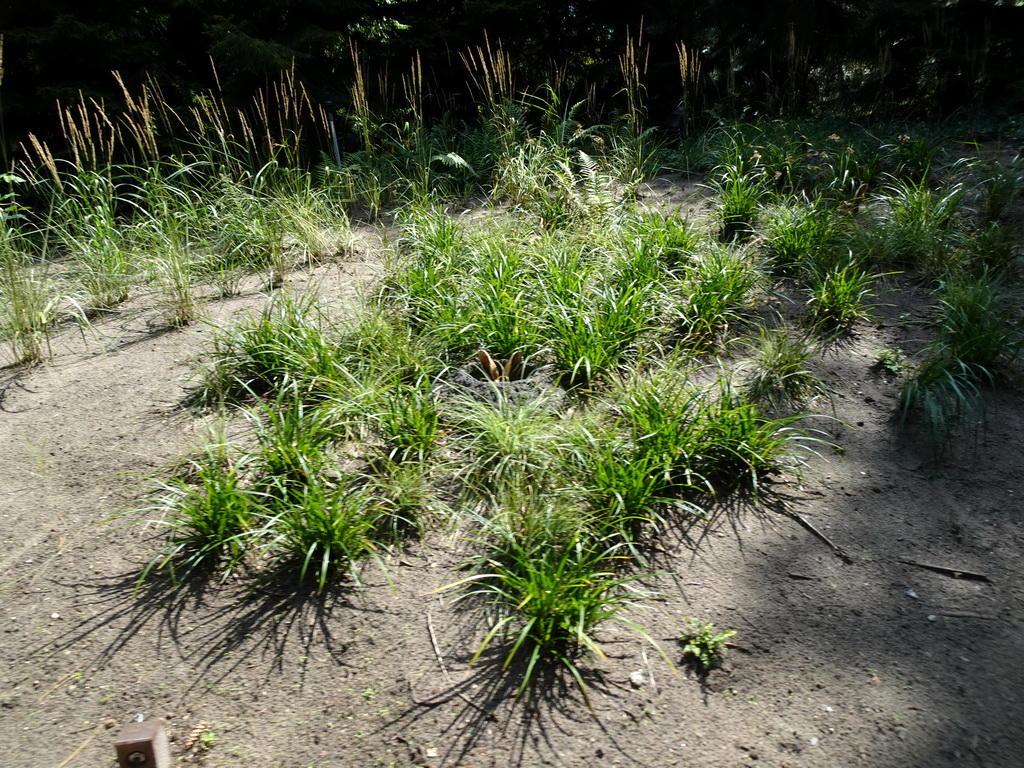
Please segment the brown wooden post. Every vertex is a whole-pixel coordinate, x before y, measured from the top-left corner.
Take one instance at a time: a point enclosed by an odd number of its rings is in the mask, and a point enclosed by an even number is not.
[[[125,725],[118,734],[115,743],[119,768],[173,768],[170,754],[168,740],[161,721],[157,719],[150,719],[140,722],[132,722]]]

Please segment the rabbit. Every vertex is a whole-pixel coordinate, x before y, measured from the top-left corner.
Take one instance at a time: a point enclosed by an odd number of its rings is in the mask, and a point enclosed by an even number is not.
[[[493,359],[486,350],[480,350],[478,354],[478,360],[483,371],[488,378],[492,381],[508,381],[516,379],[520,371],[522,360],[522,355],[520,351],[516,351],[507,362],[503,366]]]

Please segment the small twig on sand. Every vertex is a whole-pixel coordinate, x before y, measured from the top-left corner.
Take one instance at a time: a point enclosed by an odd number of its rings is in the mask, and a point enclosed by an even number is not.
[[[68,673],[54,683],[51,687],[47,689],[40,695],[39,700],[43,701],[58,688],[66,682],[70,680],[75,679],[76,675],[81,676],[84,670],[84,666],[76,669]]]
[[[954,578],[976,580],[990,582],[992,581],[987,575],[959,569],[919,562],[904,558],[898,558],[898,561],[904,564],[930,570],[950,576]]]
[[[102,722],[94,728],[92,733],[75,749],[73,753],[57,766],[57,768],[64,768],[72,762],[96,737],[100,731],[104,729],[104,724]]]
[[[645,649],[641,648],[641,652],[642,658],[647,669],[649,681],[654,695],[658,695],[658,690],[652,668],[647,655]]]
[[[785,514],[802,525],[806,529],[822,541],[841,559],[848,564],[853,564],[853,558],[845,552],[846,551],[833,542],[824,534],[815,527],[801,515],[785,506],[782,507]]]
[[[453,699],[458,698],[487,716],[493,716],[493,713],[473,701],[466,695],[460,691],[451,690],[440,693],[432,697],[421,699],[417,698],[410,682],[411,701],[416,705],[423,707],[432,708],[449,702]]]
[[[430,611],[428,609],[426,616],[427,627],[429,636],[435,656],[447,683],[451,685],[453,681],[443,661],[433,628]]]

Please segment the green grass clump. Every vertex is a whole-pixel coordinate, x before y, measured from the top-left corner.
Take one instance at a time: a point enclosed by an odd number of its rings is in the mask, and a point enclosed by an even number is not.
[[[351,381],[375,382],[374,386],[385,386],[391,382],[412,385],[424,377],[434,377],[445,368],[443,340],[430,332],[419,334],[415,332],[395,314],[380,306],[356,307],[353,315],[328,324],[337,331],[330,334],[334,343],[336,361],[342,372],[342,376],[329,382],[332,395],[337,388],[347,390]]]
[[[766,417],[760,407],[746,400],[741,391],[724,377],[714,388],[693,399],[690,431],[692,447],[687,468],[693,477],[700,478],[715,496],[736,488],[746,488],[758,493],[763,475],[773,472],[797,469],[801,455],[810,450],[812,445],[823,442],[818,438],[812,437],[796,426],[805,418],[803,414],[773,418]]]
[[[286,294],[278,294],[268,302],[258,317],[249,319],[230,329],[217,331],[208,352],[214,363],[204,374],[192,397],[193,402],[208,405],[226,402],[239,402],[253,397],[272,396],[286,386],[295,386],[304,395],[321,395],[330,389],[330,383],[340,376],[336,347],[329,339],[326,318],[313,294],[296,299]]]
[[[762,213],[768,263],[767,269],[774,274],[801,274],[830,267],[842,257],[842,241],[843,229],[842,220],[830,210],[819,203],[813,205],[803,200],[764,207]]]
[[[323,592],[330,578],[341,573],[358,586],[360,579],[358,566],[364,559],[377,557],[378,548],[374,540],[380,518],[376,499],[362,478],[353,475],[334,485],[320,480],[309,481],[291,493],[291,501],[267,522],[268,534],[263,549],[274,557],[274,566],[296,568],[299,584],[314,581],[318,592]]]
[[[455,514],[438,485],[436,476],[442,472],[436,465],[410,461],[402,462],[384,461],[374,465],[372,475],[368,478],[377,514],[375,525],[375,539],[385,544],[399,544],[409,538],[422,537],[429,528],[445,527],[457,521]]]
[[[121,226],[117,212],[124,190],[110,175],[94,171],[80,171],[64,175],[65,190],[63,195],[58,197],[48,225],[61,248],[71,256],[76,281],[84,293],[82,303],[88,310],[109,310],[127,299],[137,278],[140,265],[132,256],[127,230]]]
[[[242,413],[255,444],[251,451],[251,456],[259,476],[258,485],[273,497],[287,503],[303,488],[321,477],[330,460],[327,450],[347,432],[347,425],[338,422],[334,409],[309,405],[300,395],[295,386],[281,388],[273,402],[262,401],[243,409]]]
[[[866,245],[875,261],[886,267],[915,268],[931,274],[944,274],[951,255],[956,249],[963,227],[962,201],[964,190],[959,184],[938,192],[929,189],[924,180],[915,182],[894,178],[874,199],[879,210],[878,217],[868,229]]]
[[[58,319],[62,297],[45,266],[37,266],[23,253],[16,250],[7,242],[0,242],[0,337],[8,343],[13,363],[18,364],[35,365],[45,360],[49,353],[51,332]]]
[[[864,265],[851,257],[850,261],[832,268],[811,270],[807,277],[807,285],[809,316],[812,323],[827,333],[848,330],[857,320],[868,320],[872,317],[868,303],[876,295],[873,288],[875,281],[884,275],[871,273]]]
[[[408,242],[400,241],[400,249],[390,265],[379,295],[380,304],[398,312],[415,334],[429,333],[439,340],[446,351],[468,353],[474,342],[466,329],[472,325],[463,295],[463,285],[469,274],[469,250],[462,240],[459,229],[445,214],[430,212],[422,220],[416,219],[407,229]]]
[[[432,456],[444,431],[430,378],[422,377],[411,385],[400,383],[387,390],[372,418],[383,444],[388,460],[398,463],[413,461],[424,462]]]
[[[499,506],[550,488],[557,468],[557,458],[563,439],[557,414],[553,403],[544,397],[517,403],[496,387],[494,402],[485,402],[466,398],[453,407],[452,440],[453,448],[460,456],[457,472],[465,494],[470,501],[488,506]]]
[[[694,492],[715,496],[741,486],[757,491],[763,474],[796,467],[800,457],[816,440],[797,428],[801,415],[770,419],[724,375],[711,387],[687,383],[685,373],[670,371],[624,381],[608,393],[610,407],[620,415],[620,427],[625,430],[629,448],[623,456],[649,467],[662,482],[661,489],[671,489],[685,496]],[[687,515],[700,514],[692,505],[682,505]]]
[[[620,424],[603,425],[595,424],[578,428],[570,437],[570,450],[563,458],[573,491],[566,496],[577,502],[591,535],[602,540],[619,542],[625,545],[630,556],[639,562],[647,562],[640,548],[647,537],[658,534],[668,528],[673,517],[701,516],[701,512],[695,505],[680,498],[681,488],[674,476],[674,467],[667,457],[650,448],[657,438],[652,434],[648,442],[641,444],[630,438]]]
[[[691,428],[702,405],[704,391],[688,382],[687,371],[666,366],[647,375],[638,375],[616,381],[606,396],[607,407],[619,416],[618,426],[624,433],[630,459],[652,471],[661,491],[702,486],[705,480],[692,469],[692,458],[697,449],[695,431]]]
[[[696,255],[692,266],[681,274],[678,283],[679,296],[675,303],[676,326],[684,344],[695,352],[709,352],[720,339],[727,338],[729,332],[747,321],[747,313],[752,308],[757,289],[762,285],[764,274],[747,256],[743,250],[712,244]]]
[[[616,551],[584,537],[572,536],[562,542],[525,537],[518,530],[489,525],[485,528],[493,539],[476,564],[477,573],[444,588],[462,587],[460,598],[479,601],[486,612],[489,629],[470,662],[476,662],[496,640],[508,649],[502,664],[504,670],[519,658],[523,666],[517,697],[526,692],[544,665],[555,664],[566,668],[577,683],[588,705],[592,707],[580,663],[583,653],[603,660],[604,654],[594,635],[595,628],[606,622],[613,622],[628,628],[661,650],[645,630],[624,614],[643,594],[628,587],[638,578],[632,575],[622,576],[616,572]]]
[[[711,189],[715,193],[720,225],[720,238],[724,243],[748,239],[753,232],[760,203],[767,193],[762,170],[755,166],[747,171],[742,164],[720,166],[715,173],[710,184]]]
[[[807,366],[817,352],[816,343],[808,336],[796,334],[785,328],[762,330],[760,338],[753,347],[753,354],[744,388],[746,398],[752,402],[775,408],[787,406],[803,406],[807,401],[825,392],[825,385]]]
[[[694,251],[698,249],[705,235],[694,222],[677,214],[667,215],[656,212],[642,211],[625,219],[619,234],[623,256],[618,268],[626,280],[647,275],[661,279],[665,272],[677,269],[688,264]]]
[[[471,337],[477,346],[503,358],[511,357],[517,351],[529,356],[535,355],[545,343],[536,299],[529,294],[536,288],[536,276],[531,274],[535,268],[531,259],[516,243],[500,244],[488,241],[480,244],[475,253],[475,262],[464,286],[467,324],[464,330],[467,339]]]
[[[932,173],[935,166],[935,162],[942,152],[941,143],[943,137],[937,131],[925,128],[918,130],[901,132],[891,141],[883,146],[894,176],[905,179],[926,181]]]
[[[983,166],[983,176],[980,184],[983,197],[981,212],[983,222],[988,223],[998,222],[1005,218],[1007,212],[1019,198],[1024,188],[1024,174],[1018,157],[1012,162],[1005,165],[997,161],[991,161]]]
[[[321,592],[330,578],[340,572],[358,584],[358,564],[409,530],[419,530],[428,513],[413,514],[413,510],[441,508],[424,494],[414,499],[410,480],[399,481],[393,472],[386,480],[339,472],[329,450],[340,433],[327,408],[309,408],[293,389],[281,392],[276,402],[262,403],[243,412],[251,431],[242,444],[229,446],[220,441],[207,446],[203,456],[190,462],[186,474],[158,483],[145,510],[162,516],[152,521],[170,529],[166,548],[143,571],[140,582],[153,570],[167,569],[176,584],[201,570],[221,568],[224,579],[252,553],[265,554],[268,565],[252,567],[291,570],[300,584],[312,581]]]
[[[1005,300],[1005,280],[997,274],[983,272],[977,276],[955,276],[940,283],[937,291],[940,332],[933,346],[950,357],[972,365],[987,367],[1009,362],[1018,354],[1021,337],[1016,324],[1003,307]]]
[[[970,234],[962,246],[962,256],[959,263],[960,271],[977,275],[987,272],[996,273],[1006,270],[1012,263],[1016,255],[1017,236],[1013,227],[994,221]]]
[[[909,376],[901,392],[901,415],[904,422],[915,416],[921,418],[936,451],[942,452],[958,426],[974,418],[981,408],[981,386],[994,382],[1000,370],[1005,372],[1018,355],[1022,341],[1017,325],[1002,308],[1005,299],[1003,278],[983,271],[981,276],[959,275],[939,283],[937,291],[938,303],[936,311],[938,334],[925,351],[924,360]]]
[[[625,284],[591,285],[574,295],[551,300],[543,309],[543,319],[556,372],[571,386],[585,385],[611,372],[642,339],[654,329],[660,296],[650,283],[631,282]]]
[[[163,550],[141,573],[140,582],[147,577],[151,570],[167,568],[174,582],[179,583],[200,569],[209,570],[220,568],[225,579],[242,561],[253,539],[253,532],[267,512],[265,496],[245,485],[249,469],[246,458],[236,459],[224,443],[206,445],[200,457],[189,461],[186,470],[178,476],[158,482],[151,495],[149,505],[141,510],[159,516],[149,521],[168,529],[167,541]]]
[[[981,406],[981,386],[991,380],[991,372],[979,366],[974,366],[935,350],[911,374],[900,393],[901,421],[906,424],[911,418],[920,418],[924,426],[934,452],[939,455],[944,452],[953,434],[961,425],[975,417]]]

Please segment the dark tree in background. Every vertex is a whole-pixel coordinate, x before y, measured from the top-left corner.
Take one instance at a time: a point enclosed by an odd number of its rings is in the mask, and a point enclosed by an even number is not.
[[[311,93],[343,101],[351,78],[350,39],[358,43],[371,70],[406,71],[411,57],[419,51],[438,110],[466,102],[465,73],[460,57],[469,47],[500,40],[515,62],[522,84],[535,86],[558,76],[576,96],[593,88],[600,99],[612,100],[622,85],[618,61],[628,38],[643,37],[647,96],[653,119],[668,113],[682,97],[679,63],[679,43],[699,66],[699,81],[691,84],[700,101],[689,104],[697,114],[708,108],[730,117],[750,108],[763,115],[850,112],[918,118],[948,114],[965,106],[1016,109],[1024,100],[1024,0],[580,0],[558,3],[535,0],[215,0],[10,0],[0,5],[4,74],[0,95],[7,146],[31,130],[44,131],[57,100],[68,105],[81,97],[103,99],[115,106],[121,92],[110,73],[116,69],[130,87],[151,76],[158,80],[167,99],[185,105],[198,94],[217,86],[226,99],[243,99],[292,66]]]
[[[47,125],[57,100],[66,105],[84,97],[117,104],[121,91],[111,73],[116,70],[130,88],[151,77],[160,83],[164,96],[178,105],[213,87],[229,98],[248,99],[256,87],[265,85],[293,65],[311,88],[325,87],[341,76],[349,59],[347,41],[350,36],[374,36],[388,31],[391,3],[381,0],[92,0],[31,0],[0,11],[0,28],[4,35],[4,80],[1,93],[8,142]]]
[[[4,61],[3,106],[6,131],[15,136],[43,121],[43,116],[53,112],[55,102],[72,103],[81,95],[98,99],[112,96],[115,86],[110,70],[119,69],[129,81],[147,71],[162,79],[171,74],[166,34],[170,19],[166,3],[139,4],[129,0],[100,0],[94,3],[70,2],[63,0],[35,0],[15,4],[7,9],[2,19],[4,38]]]
[[[797,114],[852,111],[920,118],[944,115],[969,105],[1017,108],[1024,100],[1024,2],[1020,0],[585,0],[557,3],[532,0],[412,0],[399,14],[408,27],[388,39],[383,53],[398,61],[419,49],[436,70],[438,82],[457,89],[460,76],[458,53],[482,42],[485,29],[492,41],[500,39],[530,83],[539,83],[551,76],[551,61],[562,66],[570,81],[600,88],[607,97],[621,87],[617,61],[627,38],[641,35],[649,48],[647,90],[654,114],[664,114],[680,99],[679,42],[699,61],[704,106],[731,116],[747,108],[766,114]]]

